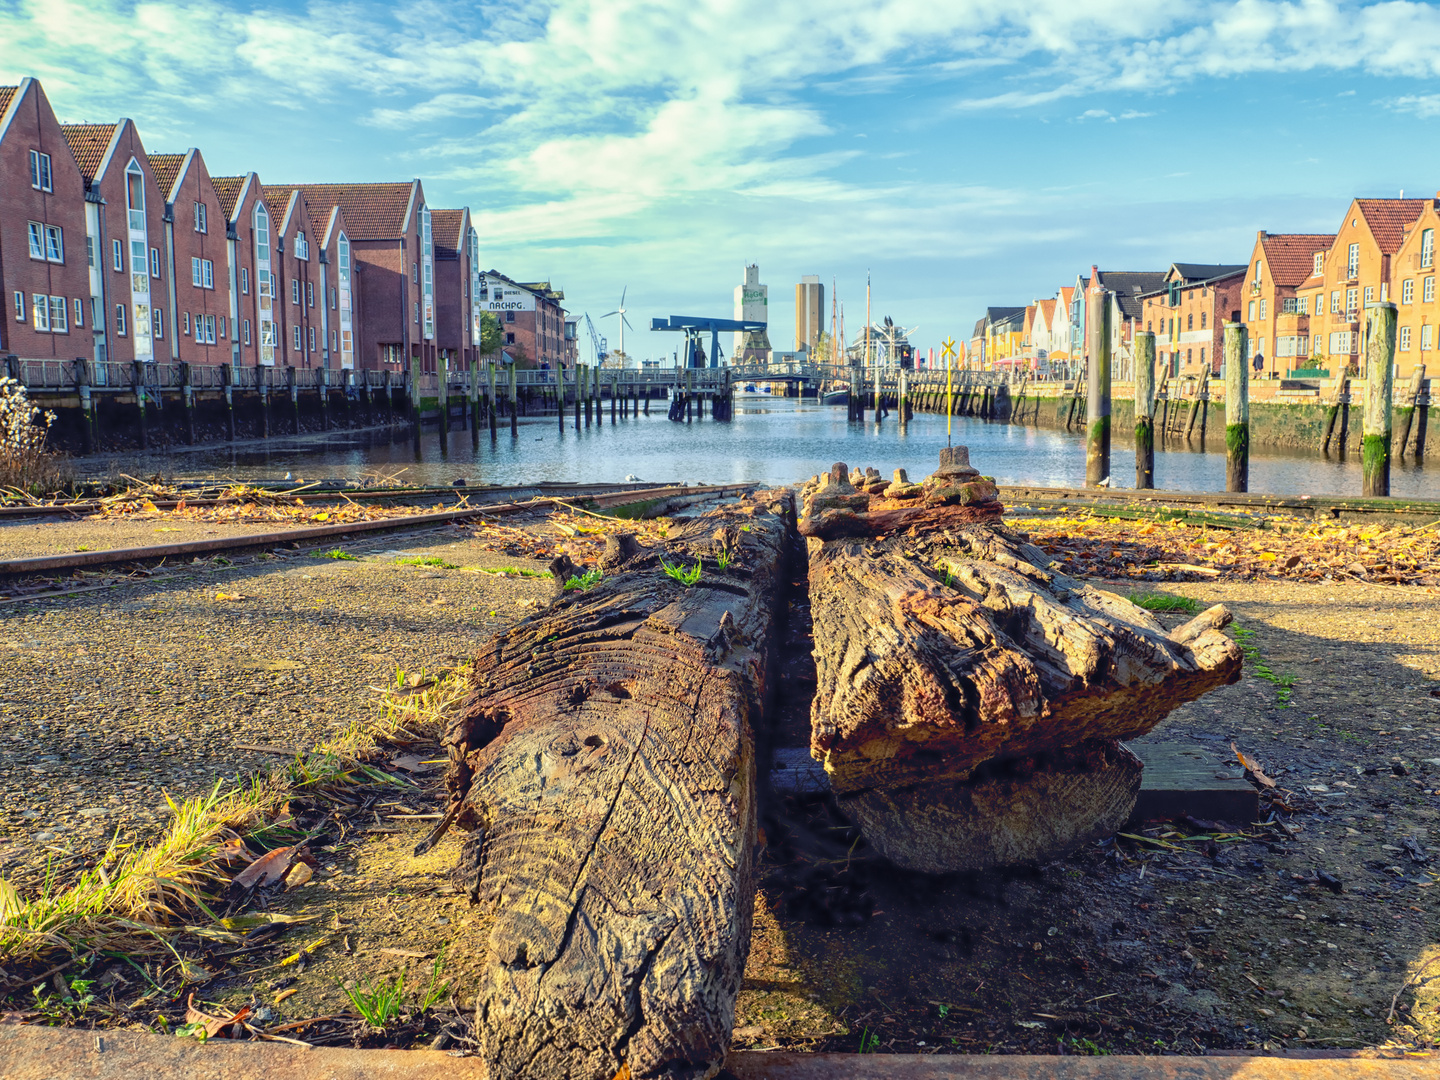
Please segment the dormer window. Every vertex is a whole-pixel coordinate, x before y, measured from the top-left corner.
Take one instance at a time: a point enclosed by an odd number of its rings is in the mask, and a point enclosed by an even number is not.
[[[1317,276],[1322,275],[1324,267],[1324,259],[1325,257],[1323,252],[1315,252],[1313,258],[1313,268],[1312,273]]]

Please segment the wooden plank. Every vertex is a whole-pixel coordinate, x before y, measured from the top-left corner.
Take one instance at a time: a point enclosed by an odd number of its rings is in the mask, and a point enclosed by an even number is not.
[[[713,1075],[723,1063],[748,946],[755,884],[756,785],[752,724],[768,678],[774,619],[793,533],[793,502],[788,493],[763,493],[689,521],[662,550],[641,549],[589,590],[563,593],[554,606],[488,641],[478,652],[473,677],[474,694],[446,737],[452,761],[448,782],[468,837],[455,881],[493,915],[476,1013],[480,1049],[493,1077],[588,1078]],[[661,558],[676,566],[704,562],[699,581],[687,588],[665,573]],[[722,549],[734,559],[725,572],[716,569]]]
[[[1211,746],[1195,740],[1181,740],[1165,735],[1150,735],[1127,741],[1126,747],[1144,762],[1139,795],[1131,816],[1132,820],[1169,820],[1184,816],[1213,821],[1244,824],[1256,820],[1260,811],[1258,791],[1243,778],[1243,773],[1222,741]]]

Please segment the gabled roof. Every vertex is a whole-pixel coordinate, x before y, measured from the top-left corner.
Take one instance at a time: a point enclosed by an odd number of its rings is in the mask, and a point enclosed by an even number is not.
[[[1018,315],[1022,317],[1025,311],[1025,307],[1012,307],[990,306],[986,310],[985,322],[992,326],[998,323],[1007,321]]]
[[[347,234],[353,239],[397,239],[404,235],[413,209],[413,199],[418,189],[418,180],[411,182],[336,184],[312,184],[290,185],[303,191],[310,206],[327,212],[331,206],[340,206],[345,219]]]
[[[149,162],[162,194],[169,202],[187,155],[188,154],[149,154]]]
[[[464,248],[464,238],[463,234],[466,210],[462,209],[432,209],[431,214],[432,234],[436,258],[456,259]]]
[[[1121,315],[1130,318],[1139,318],[1143,312],[1142,296],[1163,286],[1167,275],[1165,271],[1143,272],[1096,271],[1095,277],[1101,286],[1111,292]]]
[[[1394,254],[1402,244],[1405,227],[1419,218],[1428,200],[1422,199],[1356,199],[1355,203],[1371,230],[1383,254]]]
[[[562,290],[553,289],[549,281],[543,282],[515,282],[522,288],[526,289],[539,296],[557,303],[565,298]]]
[[[0,86],[0,115],[9,107],[10,103],[19,91],[19,86]]]
[[[1335,234],[1277,234],[1261,233],[1259,240],[1271,280],[1281,287],[1296,287],[1313,275],[1314,255],[1318,252],[1327,252],[1335,240]]]
[[[1177,280],[1186,285],[1210,281],[1243,273],[1248,269],[1248,264],[1205,264],[1173,263],[1170,270],[1166,275],[1167,279]]]
[[[95,179],[119,128],[119,123],[104,124],[62,124],[61,129],[83,176],[88,180]]]
[[[233,219],[235,211],[250,174],[241,176],[223,177],[212,177],[212,186],[220,203],[224,215],[227,220]]]
[[[1035,324],[1044,328],[1048,332],[1054,320],[1056,299],[1039,299],[1036,305],[1037,309]]]
[[[1071,286],[1062,286],[1059,290],[1059,298],[1068,313],[1069,308],[1074,296],[1075,291],[1075,287]]]
[[[289,228],[292,217],[298,208],[299,201],[293,197],[299,189],[291,185],[267,185],[262,185],[261,192],[267,206],[278,218],[277,229],[282,236]]]
[[[972,337],[976,337],[983,338],[985,334],[988,319],[985,317],[978,319],[973,330]]]

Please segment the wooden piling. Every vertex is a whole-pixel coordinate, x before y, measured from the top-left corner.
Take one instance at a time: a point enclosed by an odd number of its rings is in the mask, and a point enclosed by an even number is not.
[[[1093,288],[1087,298],[1087,310],[1092,316],[1090,351],[1088,367],[1086,486],[1096,486],[1110,477],[1111,419],[1111,310],[1107,290]]]
[[[1155,335],[1151,332],[1140,332],[1135,335],[1134,348],[1135,376],[1135,443],[1136,489],[1147,490],[1154,488],[1154,433],[1155,389]]]
[[[1417,416],[1415,449],[1413,461],[1419,465],[1423,460],[1428,423],[1428,415],[1431,397],[1430,390],[1430,380],[1421,381],[1419,396],[1415,405],[1419,411]]]
[[[182,416],[186,434],[187,445],[192,445],[196,442],[194,419],[194,404],[193,389],[191,385],[191,365],[187,362],[181,361],[178,366],[181,385],[181,396]]]
[[[472,438],[472,447],[478,448],[479,442],[479,374],[477,358],[472,354],[469,363],[469,379],[467,387],[467,400],[469,415],[469,422]]]
[[[1368,498],[1388,496],[1390,492],[1390,476],[1392,429],[1393,375],[1398,311],[1396,305],[1389,302],[1377,302],[1366,305],[1367,322],[1366,343],[1366,389],[1362,451],[1362,495]]]
[[[1397,456],[1403,460],[1407,454],[1410,435],[1413,427],[1416,405],[1420,396],[1420,388],[1423,383],[1426,365],[1422,363],[1416,365],[1413,371],[1404,404],[1394,410],[1401,424],[1401,432],[1397,447]]]
[[[1249,411],[1248,393],[1247,330],[1241,323],[1231,322],[1224,326],[1224,361],[1227,463],[1226,468],[1226,491],[1231,492],[1244,492],[1248,490]]]
[[[1334,431],[1339,416],[1341,400],[1344,394],[1345,378],[1342,374],[1337,378],[1331,402],[1327,408],[1321,444],[1322,454],[1328,454]]]
[[[1348,430],[1351,399],[1350,395],[1351,381],[1347,375],[1342,381],[1343,391],[1339,398],[1339,455],[1342,459],[1346,456],[1348,448]]]
[[[96,445],[96,437],[94,403],[89,379],[87,362],[82,358],[77,358],[74,364],[74,377],[81,410],[82,424],[82,451],[87,455],[94,452]]]
[[[497,381],[496,364],[492,359],[487,366],[487,374],[488,378],[486,408],[488,419],[489,431],[492,444],[497,440],[498,417],[497,396]]]
[[[141,449],[148,449],[149,445],[148,432],[148,420],[146,404],[146,390],[143,379],[143,371],[142,364],[138,361],[132,361],[132,389],[135,397]]]
[[[508,366],[508,405],[510,413],[510,424],[512,438],[518,438],[518,403],[517,384],[518,378],[516,366],[513,362]]]
[[[438,386],[437,397],[439,412],[439,432],[442,446],[448,443],[448,438],[450,422],[448,392],[448,355],[446,350],[437,350],[437,368]]]
[[[225,406],[227,439],[232,442],[235,440],[234,391],[234,366],[228,363],[221,365],[222,388]]]
[[[329,382],[328,378],[329,370],[323,367],[315,370],[315,375],[321,413],[321,425],[322,431],[330,431],[329,408]]]

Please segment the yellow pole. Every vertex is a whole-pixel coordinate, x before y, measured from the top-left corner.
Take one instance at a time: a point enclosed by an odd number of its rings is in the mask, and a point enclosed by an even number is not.
[[[953,360],[955,355],[953,339],[947,338],[943,343],[943,354],[946,365],[947,440],[947,446],[952,444],[953,408]]]

